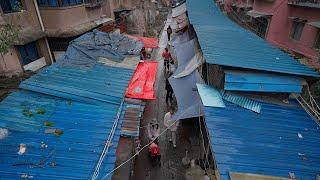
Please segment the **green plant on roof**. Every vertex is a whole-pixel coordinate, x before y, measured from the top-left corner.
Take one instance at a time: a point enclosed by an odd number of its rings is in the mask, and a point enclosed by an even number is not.
[[[67,105],[72,105],[72,101],[67,101]]]
[[[60,136],[64,134],[64,131],[62,130],[56,129],[53,134],[57,136]]]
[[[44,121],[44,125],[48,127],[50,127],[54,126],[54,123],[50,121]]]
[[[46,113],[46,110],[43,108],[39,108],[36,110],[37,114],[41,114],[42,115]]]
[[[31,111],[28,109],[23,109],[22,114],[27,117],[33,117],[33,115],[32,111]]]

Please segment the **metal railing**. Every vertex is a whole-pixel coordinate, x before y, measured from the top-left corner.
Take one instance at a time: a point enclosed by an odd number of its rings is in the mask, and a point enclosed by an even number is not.
[[[288,0],[288,3],[291,4],[296,5],[300,5],[307,6],[308,4],[312,6],[315,6],[320,7],[320,0]]]
[[[101,6],[105,0],[84,0],[84,3],[86,7],[94,7]]]

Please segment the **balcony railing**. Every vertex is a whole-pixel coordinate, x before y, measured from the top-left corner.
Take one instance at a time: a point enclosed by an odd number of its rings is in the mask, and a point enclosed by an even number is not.
[[[314,8],[320,8],[320,0],[288,0],[288,4],[290,5],[297,6],[305,7]]]
[[[101,6],[103,4],[104,0],[84,0],[85,6],[89,8],[92,8]]]
[[[42,7],[66,7],[78,5],[83,4],[83,0],[37,0],[39,6]]]

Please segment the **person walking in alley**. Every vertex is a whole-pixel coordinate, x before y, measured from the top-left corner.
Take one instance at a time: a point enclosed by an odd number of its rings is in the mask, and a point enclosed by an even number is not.
[[[171,53],[169,52],[168,48],[165,48],[165,50],[162,54],[162,56],[164,59],[164,64],[165,68],[164,68],[166,72],[170,70],[169,68],[170,64],[169,64],[172,59]]]
[[[158,124],[154,118],[152,121],[152,122],[149,123],[147,129],[148,133],[148,137],[150,141],[155,141],[156,143],[158,142],[157,138],[159,137],[160,133],[160,127],[159,122]]]
[[[164,117],[164,125],[167,129],[168,127],[170,131],[170,136],[169,141],[173,143],[173,147],[176,148],[176,132],[179,125],[179,121],[178,120],[176,121],[172,119],[172,117],[174,114],[174,108],[172,107],[170,107],[169,112],[166,113]]]
[[[169,40],[170,42],[172,31],[172,30],[171,26],[168,26],[167,31],[168,42]]]
[[[166,82],[165,86],[166,92],[166,103],[168,106],[168,100],[170,100],[170,104],[172,104],[173,98],[173,90],[169,82],[168,78],[166,78]]]
[[[147,53],[145,47],[143,47],[140,52],[140,60],[146,60],[147,58]]]

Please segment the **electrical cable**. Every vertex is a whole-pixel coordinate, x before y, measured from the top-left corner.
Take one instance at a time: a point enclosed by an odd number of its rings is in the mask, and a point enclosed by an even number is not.
[[[111,131],[108,137],[107,142],[106,142],[103,150],[100,156],[99,160],[97,164],[93,175],[91,179],[91,180],[95,180],[99,175],[100,169],[103,161],[109,150],[110,145],[112,141],[114,134],[120,118],[120,116],[122,112],[122,107],[124,102],[124,98],[123,98],[120,105],[116,118],[116,119],[113,124]]]

